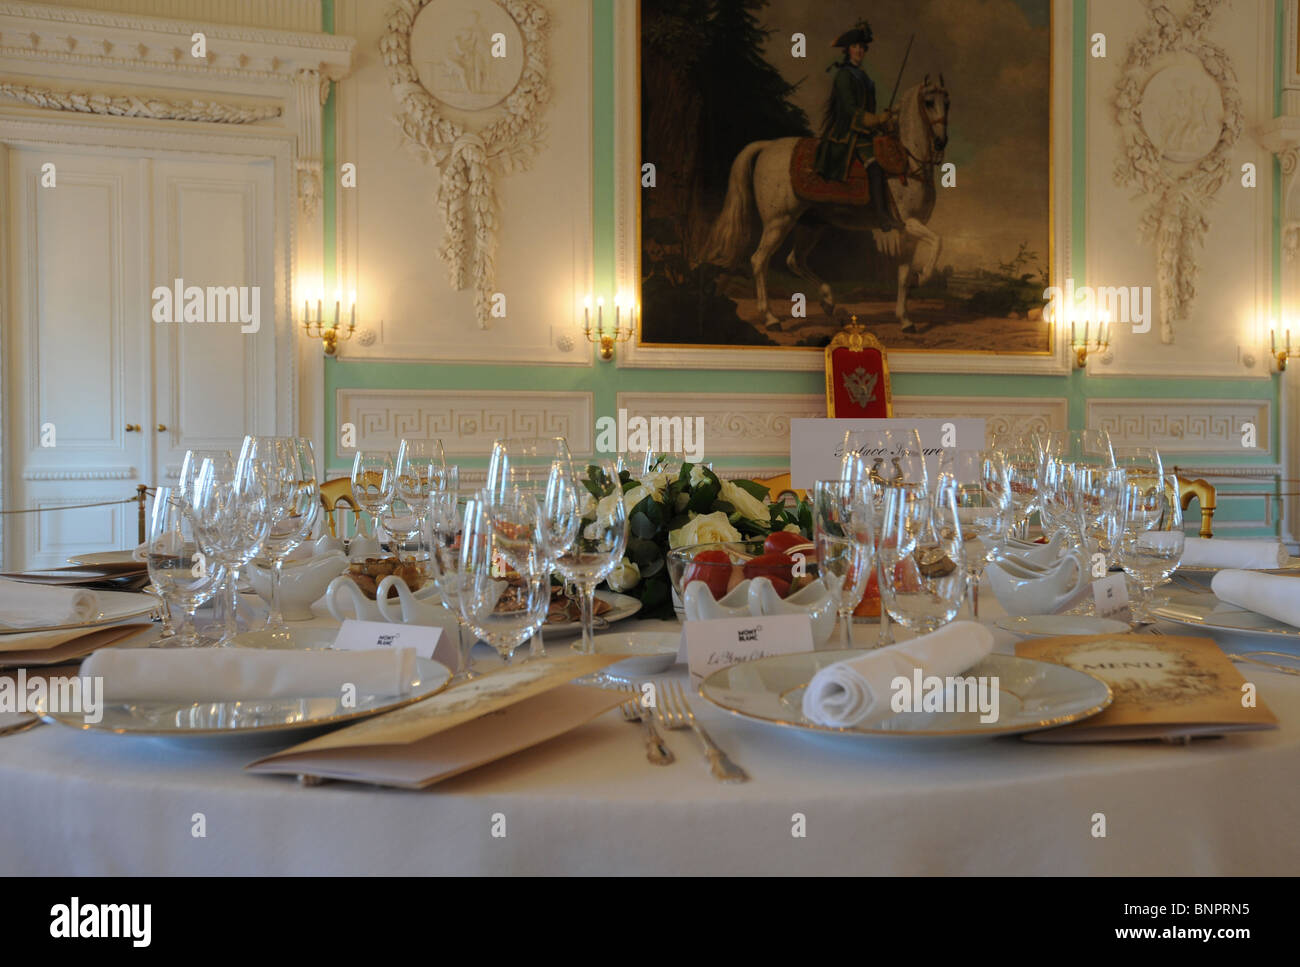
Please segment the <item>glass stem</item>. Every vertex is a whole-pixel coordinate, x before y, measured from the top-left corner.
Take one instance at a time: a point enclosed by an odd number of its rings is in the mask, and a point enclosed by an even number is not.
[[[541,626],[533,635],[530,640],[529,659],[545,658],[546,656]],[[534,591],[534,595],[539,595],[545,590],[549,595],[550,585],[549,571],[545,576],[536,579]]]
[[[175,637],[177,633],[175,629],[171,612],[171,604],[159,594],[159,598],[162,603],[161,611],[162,619],[162,627],[159,638],[170,638]]]
[[[972,570],[968,572],[968,577],[973,620],[979,622],[979,586],[982,573],[978,570]]]
[[[231,567],[228,572],[226,592],[226,604],[225,623],[221,641],[228,644],[238,633],[238,625],[236,616],[237,602],[238,567]]]
[[[266,626],[268,630],[275,631],[286,630],[282,612],[280,590],[283,564],[288,554],[277,556],[273,562],[271,578],[272,592],[270,605],[271,609]]]
[[[594,654],[594,645],[592,631],[595,583],[583,583],[580,588],[581,594],[582,654]]]
[[[853,648],[852,631],[852,608],[848,608],[840,611],[840,618],[842,625],[842,629],[843,648],[848,649]]]
[[[883,565],[877,560],[877,577],[880,605],[880,630],[878,640],[878,646],[885,646],[894,644],[889,615],[884,603],[883,592],[884,583],[883,576]]]
[[[463,620],[458,620],[458,638],[459,666],[455,677],[459,680],[469,680],[478,676],[472,669],[471,654],[475,640],[472,634],[467,638],[466,634],[467,628]]]

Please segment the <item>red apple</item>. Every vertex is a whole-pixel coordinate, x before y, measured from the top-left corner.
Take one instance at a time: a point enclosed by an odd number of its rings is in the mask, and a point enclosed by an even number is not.
[[[706,550],[696,554],[687,568],[682,583],[683,590],[693,581],[703,581],[708,587],[715,600],[720,599],[726,595],[731,580],[733,565],[728,554],[721,550]]]
[[[764,554],[783,553],[788,553],[796,549],[808,556],[814,549],[814,545],[800,533],[784,531],[779,531],[768,535],[764,542]]]
[[[744,568],[744,577],[752,579],[760,576],[781,580],[788,587],[793,579],[792,571],[795,564],[794,558],[785,553],[766,553],[756,557],[745,563]]]

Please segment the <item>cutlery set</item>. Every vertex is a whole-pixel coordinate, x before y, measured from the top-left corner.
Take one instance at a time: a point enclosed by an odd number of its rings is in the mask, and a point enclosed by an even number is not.
[[[621,708],[627,722],[639,722],[643,725],[646,755],[649,762],[656,765],[669,765],[676,759],[655,728],[655,720],[665,730],[691,729],[699,741],[714,778],[724,782],[745,782],[751,777],[728,756],[699,724],[679,683],[669,680],[655,682],[655,701],[649,708],[642,704],[642,691],[633,684],[625,683],[619,687],[630,695]]]

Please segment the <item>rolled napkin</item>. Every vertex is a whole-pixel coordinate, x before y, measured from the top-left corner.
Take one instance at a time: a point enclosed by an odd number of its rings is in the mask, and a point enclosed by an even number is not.
[[[1246,569],[1272,569],[1286,565],[1290,555],[1279,541],[1266,539],[1230,539],[1216,538],[1210,539],[1187,537],[1180,566]]]
[[[920,669],[923,677],[932,675],[942,677],[961,674],[991,653],[994,641],[992,633],[983,625],[969,621],[955,621],[929,634],[866,653],[859,657],[835,663],[818,671],[805,690],[802,702],[803,715],[816,724],[839,728],[850,728],[869,719],[885,717],[890,712],[891,684],[898,675],[911,680],[916,669]]]
[[[4,579],[0,579],[0,627],[27,629],[85,622],[99,615],[98,599],[93,591],[77,588],[41,585]]]
[[[255,698],[293,698],[341,695],[344,684],[354,684],[357,695],[399,696],[409,693],[416,668],[416,652],[410,648],[358,651],[303,651],[233,648],[180,649],[135,649],[115,648],[98,651],[82,663],[80,675],[103,678],[105,701],[140,700],[190,702],[231,701]]]
[[[1300,628],[1300,582],[1296,578],[1279,575],[1260,574],[1242,570],[1221,570],[1211,580],[1211,590],[1221,600],[1264,615]]]

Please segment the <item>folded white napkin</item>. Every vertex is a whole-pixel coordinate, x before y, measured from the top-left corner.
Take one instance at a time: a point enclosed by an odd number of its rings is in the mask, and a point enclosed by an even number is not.
[[[399,696],[409,693],[415,670],[416,652],[411,648],[358,651],[303,651],[233,648],[169,649],[138,649],[114,648],[95,652],[81,665],[81,676],[103,677],[105,700],[118,701],[126,699],[188,702],[229,701],[255,698],[339,696],[347,682],[355,686],[357,695]]]
[[[1208,567],[1250,569],[1270,569],[1282,566],[1289,560],[1289,554],[1279,541],[1266,539],[1232,539],[1214,538],[1210,539],[1187,537],[1180,565],[1191,567]]]
[[[866,653],[862,656],[833,664],[817,672],[806,689],[802,701],[803,715],[817,724],[840,728],[849,728],[869,719],[883,717],[890,713],[891,683],[899,675],[911,680],[915,669],[920,669],[923,677],[958,675],[973,666],[992,651],[994,640],[992,633],[985,626],[969,621],[955,621],[929,634]]]
[[[0,627],[30,629],[89,621],[99,614],[98,600],[94,592],[86,589],[43,585],[0,579]]]
[[[1215,595],[1221,600],[1264,615],[1300,628],[1300,579],[1279,575],[1270,575],[1241,570],[1221,570],[1212,579],[1211,588]]]

